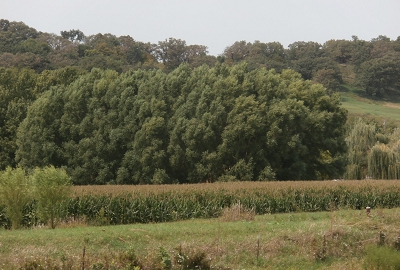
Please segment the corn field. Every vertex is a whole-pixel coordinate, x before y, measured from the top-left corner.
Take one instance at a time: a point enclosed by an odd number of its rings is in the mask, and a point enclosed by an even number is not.
[[[299,212],[327,211],[343,209],[363,209],[367,206],[374,208],[389,208],[400,207],[400,180],[363,180],[361,181],[323,181],[297,182],[243,182],[185,185],[133,186],[86,186],[74,187],[74,195],[60,205],[68,213],[65,219],[85,219],[89,224],[100,225],[164,222],[198,218],[212,218],[219,217],[225,208],[229,207],[239,202],[244,208],[253,209],[257,215],[265,214]],[[35,210],[35,201],[31,201],[24,209],[24,225],[28,227],[39,223]],[[0,225],[6,228],[10,224],[4,213],[3,209],[0,205]]]

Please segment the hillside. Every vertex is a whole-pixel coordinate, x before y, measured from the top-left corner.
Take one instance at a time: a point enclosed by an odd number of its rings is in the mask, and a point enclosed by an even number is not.
[[[387,91],[384,96],[378,98],[367,95],[366,89],[360,86],[357,78],[356,67],[350,64],[342,64],[339,65],[342,78],[342,83],[340,87],[341,102],[344,108],[348,110],[348,117],[349,119],[361,117],[361,118],[376,121],[378,125],[395,126],[400,126],[400,110],[399,95],[397,89],[393,91]]]
[[[369,99],[360,95],[355,92],[340,92],[342,105],[344,108],[348,110],[348,118],[356,117],[360,117],[366,119],[374,119],[379,125],[383,125],[400,126],[400,103],[394,102],[389,98],[388,101],[382,100],[377,100]]]

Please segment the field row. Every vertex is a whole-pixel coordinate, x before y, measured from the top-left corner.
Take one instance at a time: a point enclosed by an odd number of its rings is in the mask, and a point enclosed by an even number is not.
[[[239,192],[250,192],[257,191],[270,194],[276,192],[281,192],[287,190],[297,190],[301,191],[310,189],[315,190],[337,189],[344,188],[350,190],[377,189],[375,190],[390,189],[400,190],[400,180],[394,180],[334,180],[332,181],[295,181],[249,182],[224,182],[193,184],[171,185],[96,185],[74,186],[73,191],[74,196],[91,195],[104,195],[115,196],[128,193],[137,194],[156,194],[170,192],[184,192],[223,191],[236,193]]]
[[[190,185],[150,186],[98,186],[74,187],[74,196],[62,202],[60,206],[60,213],[64,213],[65,220],[84,220],[90,224],[101,225],[164,222],[198,218],[212,218],[221,216],[224,209],[240,204],[239,211],[246,210],[251,210],[260,215],[265,214],[299,212],[331,211],[341,209],[364,209],[368,206],[372,208],[389,208],[400,207],[400,181],[331,181],[327,182],[279,182],[259,183],[249,182],[217,184]],[[28,227],[42,223],[36,214],[36,202],[32,201],[24,209],[24,226]],[[0,210],[0,226],[9,227],[10,223],[6,216]]]

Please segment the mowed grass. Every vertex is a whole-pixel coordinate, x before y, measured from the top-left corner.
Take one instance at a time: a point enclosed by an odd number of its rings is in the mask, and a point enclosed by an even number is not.
[[[184,269],[179,265],[178,254],[190,257],[202,254],[212,269],[362,269],[366,246],[378,244],[380,232],[384,232],[386,245],[392,245],[400,233],[399,223],[400,217],[400,209],[373,209],[368,218],[364,210],[344,210],[327,212],[278,214],[257,216],[252,220],[227,221],[223,218],[211,219],[200,219],[177,222],[150,224],[142,224],[96,227],[90,227],[83,224],[69,225],[55,229],[39,228],[12,231],[0,230],[0,269],[23,269],[24,265],[40,265],[44,268],[30,268],[32,269],[83,269],[112,269],[111,265],[117,265],[120,258],[127,258],[121,255],[134,252],[143,269],[162,269],[162,262],[161,249],[171,260],[173,269]]]
[[[360,96],[353,92],[340,92],[343,107],[348,110],[349,116],[361,117],[368,119],[375,119],[379,124],[383,124],[383,123],[395,125],[400,125],[400,104],[391,102],[383,101],[379,101],[365,98]]]

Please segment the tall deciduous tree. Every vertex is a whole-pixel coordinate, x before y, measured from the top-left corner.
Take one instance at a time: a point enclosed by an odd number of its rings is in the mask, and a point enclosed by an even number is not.
[[[340,107],[340,98],[334,94],[329,96],[321,85],[303,80],[300,74],[286,69],[280,74],[273,70],[252,69],[245,63],[233,66],[218,64],[212,68],[205,65],[194,69],[188,64],[181,65],[169,74],[160,71],[140,70],[119,74],[113,71],[103,71],[96,69],[80,77],[70,84],[51,88],[32,104],[25,119],[19,128],[17,158],[21,164],[28,167],[51,165],[66,166],[75,183],[85,184],[126,183],[190,183],[221,180],[308,179],[325,179],[339,176],[343,170],[344,137],[344,124],[346,120],[346,111]]]
[[[18,129],[19,136],[17,136],[16,145],[17,143],[18,148],[16,152],[16,159],[18,163],[27,168],[40,167],[46,166],[51,164],[57,166],[64,165],[62,149],[61,150],[62,139],[60,135],[60,128],[61,118],[64,112],[63,110],[64,102],[62,97],[63,95],[63,88],[52,88],[51,90],[45,93],[30,106],[27,113],[27,117],[22,121]]]
[[[335,61],[341,64],[345,64],[349,62],[352,58],[353,52],[353,48],[352,41],[348,40],[330,40],[325,42],[322,48],[322,49],[326,54],[328,56]]]
[[[24,41],[31,39],[35,39],[38,35],[38,31],[35,29],[28,26],[22,22],[14,22],[16,21],[11,22],[7,20],[1,19],[0,22],[0,52],[14,52],[14,48],[19,44]]]
[[[242,41],[238,41],[228,47],[224,50],[224,54],[227,60],[231,62],[237,62],[245,60],[250,54],[250,51],[252,44],[243,40]]]
[[[359,83],[364,87],[367,94],[371,96],[383,97],[384,94],[398,86],[400,79],[400,53],[392,53],[385,56],[381,58],[375,58],[367,61],[363,63],[360,67],[358,75]]]
[[[71,29],[73,30],[66,31],[62,31],[60,32],[62,37],[71,41],[72,42],[76,41],[79,42],[80,42],[84,41],[85,37],[84,33],[78,29]]]
[[[35,91],[35,87],[37,75],[33,70],[12,68],[7,69],[3,68],[0,68],[0,150],[0,170],[4,169],[8,166],[15,166],[16,136],[18,126],[26,116],[27,108],[32,101],[36,98]]]

